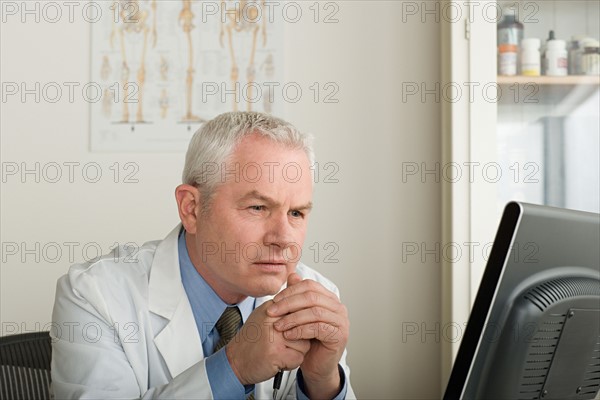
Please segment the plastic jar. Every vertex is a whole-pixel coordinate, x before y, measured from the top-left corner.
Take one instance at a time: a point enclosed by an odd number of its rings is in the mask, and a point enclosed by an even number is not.
[[[584,52],[582,56],[582,73],[586,75],[596,75],[600,74],[600,54],[599,41],[595,40],[589,40],[589,39],[583,42]]]
[[[546,75],[551,76],[566,76],[568,73],[568,56],[566,48],[566,42],[563,40],[558,40],[554,39],[547,42],[545,62],[546,68]]]
[[[568,71],[569,75],[582,75],[581,58],[583,53],[581,47],[583,42],[586,37],[585,35],[574,35],[568,47]]]
[[[513,44],[501,44],[498,48],[498,74],[506,76],[513,76],[517,74],[517,64],[518,55],[517,46]]]
[[[537,38],[530,38],[522,40],[521,45],[522,52],[521,53],[521,74],[525,76],[539,76],[541,72],[540,50],[541,41]]]

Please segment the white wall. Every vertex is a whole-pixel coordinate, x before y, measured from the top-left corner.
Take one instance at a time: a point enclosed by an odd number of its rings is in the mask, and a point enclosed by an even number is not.
[[[402,339],[403,327],[435,329],[440,317],[440,268],[431,255],[423,262],[415,255],[402,262],[402,243],[424,243],[430,248],[440,241],[440,186],[434,182],[422,183],[417,178],[402,182],[402,161],[433,164],[440,161],[440,106],[437,102],[401,101],[402,82],[427,82],[432,85],[440,80],[440,26],[430,17],[425,24],[417,17],[401,22],[402,1],[340,1],[337,24],[316,24],[308,18],[287,27],[286,79],[303,83],[335,81],[340,89],[337,104],[315,104],[308,96],[287,108],[287,119],[315,135],[318,160],[339,164],[338,183],[319,183],[315,195],[315,205],[306,245],[319,242],[321,262],[313,262],[314,253],[305,251],[304,259],[336,282],[350,311],[351,327],[349,354],[354,389],[361,398],[415,399],[440,397],[440,338],[431,332],[422,338],[421,332]],[[105,253],[113,243],[138,243],[164,237],[178,220],[173,194],[183,163],[183,154],[98,154],[89,152],[89,105],[80,100],[72,104],[64,99],[54,104],[28,96],[24,103],[15,95],[1,104],[1,151],[3,172],[22,163],[32,169],[37,161],[42,168],[52,162],[63,165],[63,178],[59,183],[35,182],[33,175],[10,175],[3,178],[1,194],[1,228],[2,254],[0,306],[1,335],[40,329],[50,321],[56,280],[70,266],[67,242],[74,242],[74,261],[82,261],[82,249],[86,243],[97,243]],[[26,82],[29,88],[36,82],[89,82],[89,27],[80,17],[73,23],[21,22],[19,17],[8,17],[1,27],[1,82]],[[138,183],[113,182],[113,163],[133,162],[139,166]],[[102,168],[103,178],[97,183],[87,183],[81,173],[81,166],[94,161]],[[323,263],[324,244],[332,241],[338,245],[337,263]],[[72,183],[68,181],[66,162],[78,162]],[[63,255],[53,262],[57,243]],[[88,247],[89,255],[94,255],[95,247]]]

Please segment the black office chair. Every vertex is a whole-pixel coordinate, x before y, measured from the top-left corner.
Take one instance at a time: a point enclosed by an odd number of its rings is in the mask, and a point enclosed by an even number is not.
[[[48,332],[32,332],[29,333],[0,337],[0,400],[27,399],[50,399],[49,388],[50,382],[51,340]]]

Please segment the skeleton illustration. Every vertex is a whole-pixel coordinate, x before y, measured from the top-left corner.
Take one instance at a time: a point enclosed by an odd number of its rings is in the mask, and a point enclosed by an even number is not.
[[[163,56],[161,54],[161,60],[159,68],[161,77],[161,80],[166,81],[168,81],[169,64],[167,59]]]
[[[254,60],[256,49],[256,42],[259,31],[262,31],[262,45],[265,46],[267,37],[266,26],[267,17],[260,14],[265,11],[265,0],[239,0],[236,5],[236,0],[223,0],[220,7],[227,12],[228,21],[221,23],[220,40],[221,47],[224,47],[223,40],[227,31],[228,44],[231,60],[231,73],[230,77],[235,91],[234,93],[233,110],[237,112],[237,104],[239,80],[239,72],[233,41],[233,35],[241,36],[241,33],[250,33],[252,38],[249,54],[249,61],[246,69],[247,89],[247,110],[251,111],[252,105],[249,100],[253,98],[253,86],[256,76],[256,70],[254,64]],[[232,3],[238,7],[227,6],[227,3]]]
[[[105,86],[103,91],[102,106],[103,115],[107,118],[110,118],[111,114],[112,107],[112,103],[114,100],[114,94],[109,88]],[[112,70],[110,63],[109,57],[106,55],[104,55],[100,71],[101,79],[106,82],[110,77]]]
[[[108,80],[112,71],[112,69],[110,65],[109,57],[105,55],[104,57],[103,55],[103,60],[101,68],[101,77],[104,81]]]
[[[112,109],[112,104],[114,100],[114,95],[112,91],[108,88],[105,88],[103,93],[102,104],[102,110],[105,117],[110,118]]]
[[[159,100],[159,104],[161,111],[161,118],[164,119],[166,118],[169,106],[169,99],[166,88],[165,90],[164,88],[161,93],[161,96]]]
[[[179,15],[179,23],[182,27],[183,30],[186,35],[188,44],[188,57],[189,61],[187,70],[186,81],[186,113],[182,119],[185,122],[200,122],[205,120],[197,116],[192,113],[192,95],[194,75],[195,71],[193,58],[194,54],[191,32],[195,27],[193,24],[194,15],[191,9],[192,0],[183,0],[183,8]]]
[[[260,68],[261,71],[264,71],[265,76],[271,81],[275,75],[275,70],[273,57],[272,53],[269,53],[261,65]],[[265,96],[263,100],[263,105],[265,113],[271,113],[272,109],[273,88],[270,84],[268,87],[268,96]]]
[[[136,124],[144,122],[143,111],[143,92],[146,75],[145,65],[148,40],[148,36],[151,35],[151,41],[153,49],[156,45],[157,40],[156,21],[156,0],[144,0],[144,2],[151,2],[151,11],[145,10],[140,10],[140,4],[139,0],[120,0],[115,5],[119,7],[119,17],[115,19],[110,38],[111,47],[114,48],[114,39],[118,33],[120,45],[122,64],[122,70],[121,77],[124,91],[122,116],[121,122],[128,123],[130,119],[129,107],[129,103],[133,102],[137,102],[137,109],[135,119]],[[139,34],[143,34],[143,43],[139,66],[136,77],[137,91],[135,85],[131,85],[129,81],[130,75],[130,70],[127,55],[128,46],[126,44],[136,40]],[[153,13],[153,20],[152,27],[149,26],[149,13]],[[133,44],[129,48],[130,52],[133,46]]]

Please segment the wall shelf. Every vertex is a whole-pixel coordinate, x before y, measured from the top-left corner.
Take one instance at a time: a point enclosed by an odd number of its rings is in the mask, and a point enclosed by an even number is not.
[[[575,108],[597,92],[600,88],[600,76],[571,76],[562,77],[546,76],[533,77],[529,76],[496,76],[501,96],[497,102],[499,106],[498,111],[504,118],[515,112],[516,108],[528,111],[525,113],[520,112],[521,118],[526,114],[534,120],[543,114],[565,116],[572,112]]]
[[[561,77],[547,76],[498,76],[497,79],[498,84],[502,85],[519,84],[525,84],[530,83],[540,85],[600,85],[600,76],[585,76],[572,75]]]

